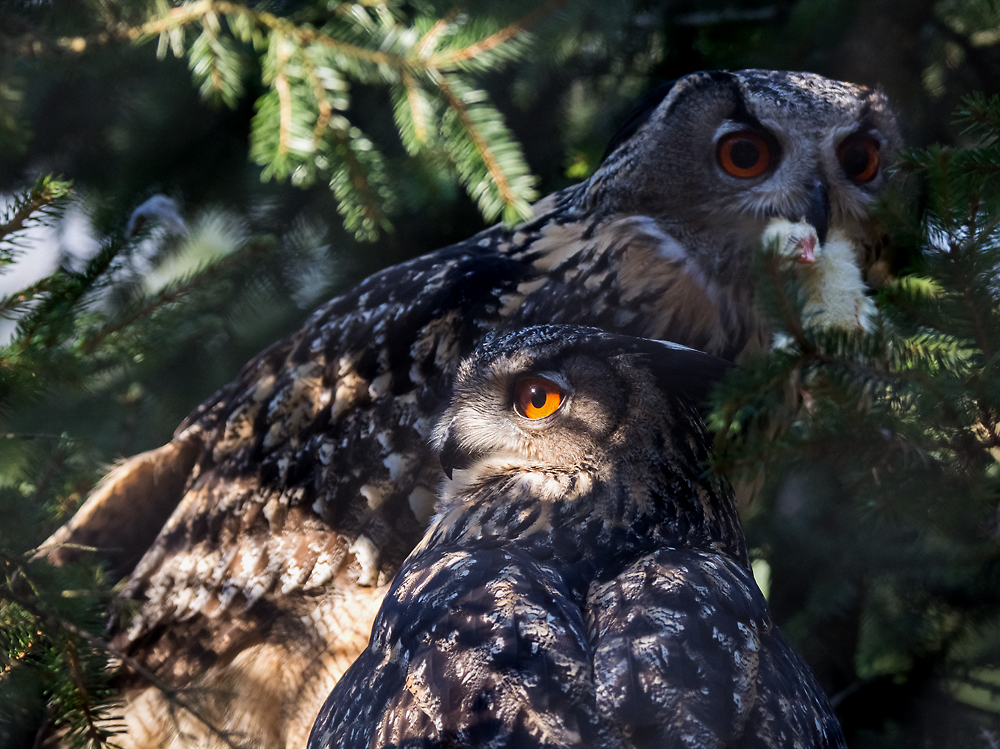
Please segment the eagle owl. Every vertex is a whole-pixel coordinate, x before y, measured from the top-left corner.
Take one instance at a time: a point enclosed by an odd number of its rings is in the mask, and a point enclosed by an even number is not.
[[[458,363],[489,333],[543,323],[579,323],[622,334],[674,341],[731,360],[769,345],[772,335],[755,305],[750,262],[772,220],[809,224],[821,243],[834,231],[864,267],[873,262],[878,237],[866,213],[886,183],[890,154],[898,144],[897,124],[883,93],[807,73],[752,71],[693,73],[657,90],[642,102],[612,142],[594,176],[537,202],[531,219],[515,227],[496,226],[462,242],[378,273],[313,312],[301,329],[264,351],[180,425],[171,443],[121,464],[48,543],[47,557],[56,564],[74,558],[81,547],[96,547],[113,570],[130,576],[124,593],[138,602],[138,611],[115,636],[115,645],[172,685],[189,688],[216,727],[269,747],[302,744],[330,688],[364,648],[386,586],[428,526],[442,476],[428,442],[434,420],[449,395]],[[173,746],[206,733],[206,727],[126,668],[121,678],[128,746]]]
[[[453,478],[443,487],[438,517],[400,569],[375,620],[370,644],[333,690],[313,729],[308,749],[379,749],[383,747],[585,747],[594,749],[658,747],[846,747],[830,705],[810,673],[771,622],[763,596],[753,580],[732,492],[704,472],[711,442],[696,407],[724,368],[724,361],[687,348],[572,326],[541,326],[489,338],[458,369],[451,401],[433,434],[444,468]]]

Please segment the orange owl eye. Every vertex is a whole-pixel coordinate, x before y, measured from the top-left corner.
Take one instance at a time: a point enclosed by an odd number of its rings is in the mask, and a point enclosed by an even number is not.
[[[719,142],[717,150],[717,158],[719,163],[728,174],[740,178],[753,178],[759,176],[768,170],[771,164],[771,148],[765,139],[756,133],[748,131],[740,131],[725,135]]]
[[[847,177],[856,183],[866,183],[875,178],[879,169],[879,142],[872,137],[856,135],[848,138],[838,147],[837,152],[838,159]]]
[[[564,393],[561,387],[547,379],[539,377],[531,377],[520,381],[516,386],[514,401],[516,409],[522,416],[531,419],[542,419],[552,414],[559,409],[564,399]]]

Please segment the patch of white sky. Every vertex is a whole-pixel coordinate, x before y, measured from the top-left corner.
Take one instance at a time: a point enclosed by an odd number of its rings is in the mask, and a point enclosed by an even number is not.
[[[50,224],[35,224],[17,235],[17,242],[20,249],[14,263],[6,267],[0,277],[0,296],[7,296],[51,274],[66,259],[74,268],[94,256],[100,248],[100,243],[93,234],[89,215],[81,201],[72,201],[60,221]],[[13,201],[13,196],[0,194],[0,213],[6,211]]]
[[[16,257],[13,263],[3,268],[0,274],[0,297],[9,296],[52,274],[63,262],[76,269],[100,251],[100,243],[92,231],[90,217],[83,202],[79,200],[72,200],[59,221],[31,225],[16,235]],[[0,318],[0,346],[8,343],[15,331],[16,319]],[[0,197],[0,215],[6,212],[14,200],[14,196],[3,193]]]
[[[187,224],[175,200],[162,195],[154,195],[134,210],[128,223],[129,228],[139,232],[146,221],[149,228],[139,236],[128,253],[128,271],[133,279],[141,276],[146,293],[154,293],[221,259],[244,245],[249,238],[245,218],[223,209],[204,208]],[[61,218],[48,224],[33,226],[17,235],[19,250],[16,260],[0,272],[0,297],[10,295],[49,275],[62,264],[79,271],[100,249],[101,241],[94,230],[86,196],[79,195],[71,199]],[[327,288],[333,269],[324,230],[316,223],[299,219],[284,239],[297,249],[298,262],[286,269],[293,288],[293,301],[302,308],[312,307]],[[0,345],[8,343],[16,326],[16,320],[0,319]],[[0,198],[0,215],[12,202],[13,196],[3,194]]]

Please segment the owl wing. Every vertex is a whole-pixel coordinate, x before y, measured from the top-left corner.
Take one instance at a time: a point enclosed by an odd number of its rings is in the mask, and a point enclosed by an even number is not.
[[[235,381],[199,408],[179,430],[174,443],[196,442],[202,446],[181,501],[132,574],[126,594],[145,603],[121,638],[152,667],[180,683],[238,649],[239,644],[265,637],[274,617],[281,614],[308,615],[315,598],[336,588],[385,585],[420,536],[432,512],[440,470],[427,445],[430,430],[458,362],[495,323],[498,300],[524,277],[524,265],[488,249],[468,242],[383,271],[318,310],[296,334],[277,343],[250,362]]]
[[[542,322],[574,322],[632,335],[666,338],[728,355],[757,340],[744,322],[730,326],[677,246],[665,257],[662,234],[651,219],[607,215],[593,207],[580,212],[580,185],[536,203],[534,219],[512,231],[498,226],[459,244],[381,272],[317,310],[297,332],[264,351],[182,425],[169,445],[125,462],[43,552],[57,563],[73,559],[79,545],[97,546],[123,575],[139,557],[124,593],[142,604],[114,643],[169,683],[217,696],[207,714],[224,727],[275,745],[290,745],[304,737],[329,690],[364,647],[385,586],[419,538],[433,509],[441,469],[426,445],[431,426],[449,391],[458,363],[490,330]],[[204,734],[204,725],[177,725],[177,710],[143,680],[125,675],[122,682],[130,704],[125,718],[130,734],[152,732],[146,744],[164,745],[163,730],[173,736]]]
[[[762,747],[807,746],[846,749],[847,745],[840,725],[826,696],[806,664],[787,642],[780,631],[774,627],[762,650],[758,676],[757,701],[750,718],[747,733],[752,735],[756,743],[750,745]]]
[[[597,679],[597,696],[602,716],[625,729],[637,747],[686,747],[702,749],[737,746],[843,746],[841,732],[829,705],[805,664],[794,654],[771,623],[765,601],[748,570],[722,555],[686,550],[662,550],[642,558],[611,579],[592,586],[587,602],[588,618],[595,641],[594,671]]]
[[[183,496],[131,575],[125,594],[143,604],[115,640],[116,645],[171,684],[198,688],[191,698],[216,723],[269,745],[302,745],[323,699],[365,645],[386,584],[421,535],[432,512],[441,471],[428,446],[429,432],[461,358],[495,325],[504,295],[513,292],[531,267],[500,253],[482,237],[379,273],[317,311],[297,333],[265,351],[247,365],[234,382],[203,405],[179,430],[173,444],[197,445]],[[128,731],[138,745],[168,745],[162,735],[204,734],[205,727],[174,719],[178,712],[140,678],[125,676]]]
[[[521,551],[496,548],[465,551],[435,549],[419,553],[403,567],[378,616],[369,646],[334,689],[320,713],[309,741],[309,749],[398,746],[445,747],[622,747],[622,739],[600,726],[596,713],[590,648],[581,609],[571,601],[562,578]]]

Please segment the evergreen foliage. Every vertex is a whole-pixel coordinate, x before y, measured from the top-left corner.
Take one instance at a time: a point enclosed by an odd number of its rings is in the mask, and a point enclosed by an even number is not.
[[[24,252],[55,240],[31,228],[57,224],[63,211],[85,203],[101,238],[95,255],[82,261],[66,255],[54,273],[0,300],[11,334],[0,360],[0,746],[32,746],[40,728],[65,730],[77,745],[102,746],[115,726],[107,687],[119,657],[101,639],[108,613],[127,617],[100,568],[50,569],[29,560],[36,545],[76,508],[112,459],[161,443],[186,413],[334,287],[389,263],[467,236],[480,226],[475,213],[514,221],[535,193],[528,160],[548,191],[592,172],[618,117],[646,87],[697,69],[754,66],[813,70],[837,78],[885,84],[910,126],[910,142],[959,141],[968,147],[930,147],[909,152],[901,168],[907,191],[886,202],[880,217],[910,268],[879,291],[879,322],[874,334],[818,332],[803,318],[794,278],[764,254],[760,261],[763,300],[788,336],[788,345],[736,370],[717,396],[718,471],[763,485],[746,516],[758,570],[770,569],[770,603],[776,620],[830,690],[853,747],[1000,747],[1000,586],[997,463],[1000,453],[998,262],[1000,105],[985,97],[967,99],[952,130],[947,112],[965,91],[1000,88],[1000,13],[993,3],[969,0],[916,3],[723,0],[702,3],[480,2],[243,3],[209,0],[172,4],[128,0],[55,4],[16,1],[0,4],[0,190],[32,183],[38,173],[68,168],[77,190],[47,177],[20,193],[0,221],[0,275]],[[126,238],[123,217],[152,192],[174,190],[202,209],[204,220],[178,239],[154,228]],[[324,246],[351,243],[308,222],[299,204],[322,208],[328,191],[348,232],[367,239],[382,231],[378,252],[327,255]],[[214,110],[176,97],[190,78]],[[203,211],[231,191],[242,213]],[[476,205],[469,211],[450,192],[456,178]],[[384,237],[391,216],[402,214],[395,237]],[[176,101],[185,101],[187,120],[171,119]],[[114,98],[93,83],[114,77]],[[247,152],[260,169],[243,167]]]
[[[0,746],[30,746],[38,727],[60,729],[72,746],[101,746],[109,742],[115,728],[110,679],[121,656],[101,639],[110,613],[129,614],[100,568],[83,564],[57,568],[32,559],[38,544],[75,506],[107,468],[96,458],[93,440],[30,429],[40,408],[75,391],[99,404],[131,380],[140,391],[144,368],[163,366],[165,356],[185,346],[224,336],[230,315],[246,317],[248,307],[267,308],[282,277],[281,267],[305,266],[317,270],[301,237],[229,237],[230,243],[206,254],[204,245],[219,241],[219,230],[209,224],[188,229],[179,240],[155,229],[128,236],[121,232],[109,236],[79,270],[68,261],[47,277],[0,300],[0,315],[17,322],[9,341],[0,348],[0,414],[8,431],[0,435],[0,689]],[[71,193],[69,183],[45,177],[14,199],[0,222],[0,270],[9,266],[29,242],[27,233],[57,222]]]
[[[1000,99],[971,96],[957,114],[973,147],[916,149],[904,156],[899,171],[927,197],[920,209],[902,193],[888,198],[881,214],[897,245],[911,245],[919,259],[911,273],[885,285],[878,294],[880,311],[875,332],[817,330],[805,319],[793,272],[764,252],[758,269],[764,298],[788,343],[734,371],[716,394],[717,470],[746,483],[765,479],[766,488],[750,508],[749,535],[759,557],[772,565],[772,606],[791,638],[802,647],[834,699],[854,746],[987,746],[996,739],[1000,706],[1000,462],[1000,286]]]
[[[387,215],[395,202],[395,187],[386,172],[380,150],[352,120],[351,82],[389,87],[395,116],[407,151],[415,155],[433,149],[448,156],[460,181],[488,222],[500,216],[510,223],[528,217],[536,191],[521,149],[487,94],[470,77],[522,56],[528,29],[552,14],[565,0],[552,0],[533,9],[516,2],[502,11],[472,16],[457,8],[443,10],[433,4],[392,1],[372,3],[341,3],[322,18],[311,5],[283,15],[228,0],[194,0],[175,5],[159,0],[150,18],[133,24],[119,18],[107,19],[104,29],[62,39],[59,44],[82,47],[105,38],[157,41],[157,54],[185,58],[203,98],[236,108],[247,89],[247,78],[259,75],[265,91],[257,100],[250,141],[251,157],[263,167],[262,178],[289,179],[299,187],[325,180],[336,197],[346,228],[360,238],[372,239],[390,226]],[[503,23],[511,12],[523,11],[522,17]]]

